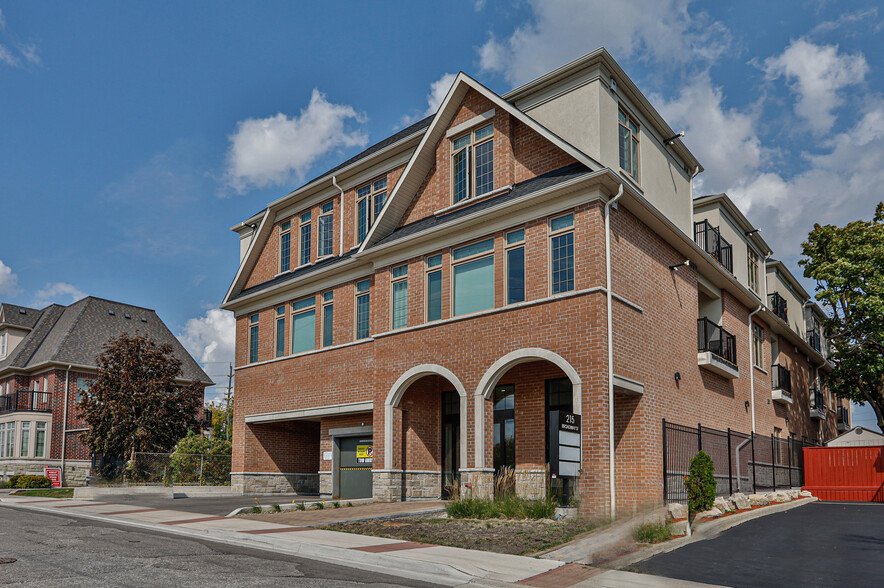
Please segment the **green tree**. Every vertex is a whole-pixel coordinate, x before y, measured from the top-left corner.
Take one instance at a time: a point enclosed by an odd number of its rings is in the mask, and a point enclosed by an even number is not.
[[[181,363],[172,353],[174,348],[167,344],[159,345],[146,336],[130,336],[125,333],[105,344],[102,352],[96,359],[99,374],[89,390],[77,404],[89,429],[81,435],[95,453],[116,458],[129,458],[133,452],[168,452],[190,431],[199,429],[202,414],[203,388],[198,382],[181,383]]]
[[[232,440],[233,406],[233,398],[229,403],[225,402],[219,405],[207,404],[206,409],[210,411],[212,416],[212,435],[214,439]]]
[[[834,368],[827,378],[827,384],[836,396],[862,404],[869,403],[875,412],[880,430],[884,430],[884,203],[878,203],[872,221],[857,220],[842,227],[816,224],[803,245],[803,259],[799,262],[804,268],[804,275],[816,282],[815,297],[830,315],[822,324],[829,348],[828,359],[833,362]]]
[[[688,475],[683,479],[688,498],[689,515],[708,510],[712,507],[716,494],[716,482],[714,476],[714,465],[709,455],[700,450],[691,460]]]

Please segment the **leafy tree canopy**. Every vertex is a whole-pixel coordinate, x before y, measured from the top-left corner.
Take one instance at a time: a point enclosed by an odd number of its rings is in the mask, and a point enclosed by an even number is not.
[[[109,341],[96,359],[98,370],[97,378],[78,404],[83,418],[90,428],[81,436],[94,452],[110,457],[127,458],[134,452],[168,452],[190,431],[199,429],[202,414],[203,392],[202,386],[196,382],[185,384],[175,380],[181,376],[181,363],[173,354],[172,346],[167,344],[159,345],[146,336],[130,336],[124,333],[119,338]]]
[[[837,396],[862,404],[869,402],[876,414],[879,428],[884,429],[884,202],[878,204],[872,221],[857,220],[842,227],[816,224],[803,245],[803,259],[799,262],[804,268],[804,275],[816,282],[815,297],[830,315],[822,326],[829,345],[829,358],[836,366],[826,380],[830,388]]]

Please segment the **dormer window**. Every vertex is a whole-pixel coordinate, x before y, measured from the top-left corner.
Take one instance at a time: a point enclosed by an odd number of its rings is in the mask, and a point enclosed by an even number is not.
[[[7,353],[7,334],[4,330],[4,332],[0,333],[0,358],[6,357]]]
[[[280,225],[280,242],[279,246],[280,256],[280,261],[279,272],[281,273],[288,272],[290,268],[291,250],[291,221],[286,221]]]
[[[387,178],[383,177],[372,182],[358,189],[356,202],[357,216],[357,242],[361,243],[365,238],[370,228],[379,215],[386,201],[387,193]]]
[[[493,190],[494,156],[493,138],[494,134],[493,124],[489,124],[459,137],[452,142],[452,197],[454,204],[475,196],[481,196]]]
[[[629,175],[634,181],[639,181],[639,128],[637,122],[627,113],[621,108],[619,111],[619,159],[621,169]]]

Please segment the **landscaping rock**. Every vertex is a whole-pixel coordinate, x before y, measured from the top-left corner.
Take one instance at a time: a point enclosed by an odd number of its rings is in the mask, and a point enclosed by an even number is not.
[[[802,490],[799,494],[800,497],[806,498],[811,497],[813,496],[811,492],[806,490]]]
[[[714,502],[713,506],[723,513],[726,512],[733,511],[734,509],[727,499],[723,497],[717,497]]]
[[[687,532],[687,520],[681,520],[669,523],[668,527],[672,536],[677,537],[685,535]]]
[[[705,518],[716,518],[722,515],[722,511],[715,507],[708,510],[698,513],[695,518],[695,522]]]
[[[783,491],[779,491],[777,492],[776,493],[776,500],[779,502],[787,502],[791,501],[791,498],[787,492]]]
[[[752,494],[747,497],[750,505],[753,506],[765,506],[769,504],[770,500],[765,495],[759,494]]]
[[[687,508],[685,505],[677,503],[670,503],[668,506],[668,511],[669,515],[673,520],[684,519],[688,516]]]
[[[799,490],[795,489],[791,489],[786,491],[786,492],[792,500],[797,499],[799,496]]]
[[[735,505],[736,509],[743,510],[749,509],[751,506],[749,499],[743,493],[739,493],[739,492],[732,495],[732,499]]]

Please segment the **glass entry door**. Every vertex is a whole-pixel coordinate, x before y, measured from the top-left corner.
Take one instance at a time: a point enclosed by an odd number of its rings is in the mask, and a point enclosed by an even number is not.
[[[456,391],[447,391],[442,393],[442,414],[441,418],[442,438],[442,499],[447,499],[451,497],[451,489],[459,484],[459,472],[460,420],[460,397]]]

